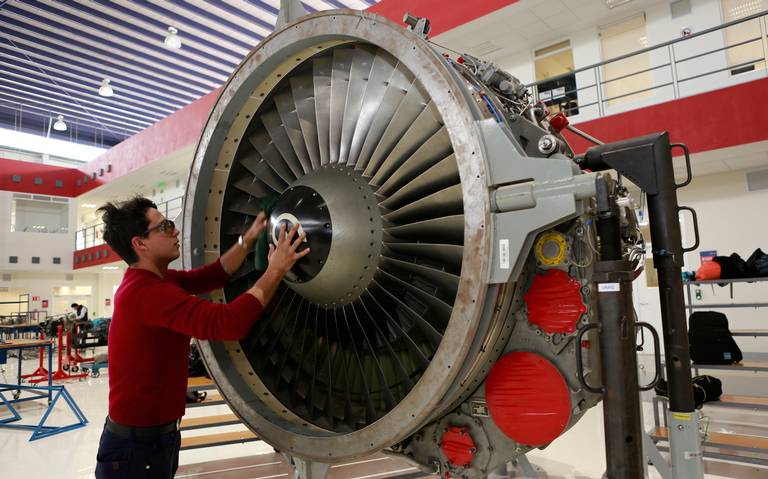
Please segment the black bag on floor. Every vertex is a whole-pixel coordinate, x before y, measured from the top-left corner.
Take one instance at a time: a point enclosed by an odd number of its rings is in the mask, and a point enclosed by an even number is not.
[[[727,317],[722,313],[714,311],[704,311],[702,312],[694,312],[689,319],[689,328],[688,332],[691,358],[694,363],[701,364],[731,364],[740,362],[743,358],[742,352],[734,340],[729,329]]]
[[[718,401],[722,393],[722,383],[718,378],[707,375],[701,375],[692,378],[692,383],[694,396],[694,400],[696,409],[700,409],[704,403],[712,401]],[[668,384],[664,379],[660,379],[654,389],[657,395],[668,398]]]

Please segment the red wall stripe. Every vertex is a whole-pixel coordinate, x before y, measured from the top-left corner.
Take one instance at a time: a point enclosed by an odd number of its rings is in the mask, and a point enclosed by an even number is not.
[[[766,140],[768,133],[762,114],[768,110],[768,78],[754,81],[609,116],[577,124],[578,128],[605,142],[611,142],[666,130],[670,132],[670,141],[686,143],[692,154]],[[566,137],[575,151],[581,153],[593,145],[567,131]]]
[[[144,166],[196,142],[199,138],[220,91],[216,89],[142,131],[118,144],[87,164],[80,168],[83,178],[88,175],[89,179],[88,183],[83,182],[77,189],[77,196]],[[96,179],[92,177],[96,172]]]
[[[100,245],[79,250],[73,252],[73,269],[75,270],[97,265],[99,265],[122,261],[119,255],[112,250],[106,243],[102,245]],[[98,258],[96,257],[98,253]]]
[[[493,0],[471,1],[421,0],[405,1],[401,0],[383,0],[368,8],[367,11],[381,15],[401,25],[405,12],[416,16],[429,18],[431,27],[430,36],[435,36],[486,15],[507,6],[518,2],[520,0]]]
[[[77,197],[76,182],[81,175],[77,169],[9,159],[0,158],[0,190],[46,195],[69,197]],[[13,182],[14,175],[22,177],[20,182]],[[57,186],[57,181],[61,181],[61,186]],[[36,180],[42,184],[36,184]]]

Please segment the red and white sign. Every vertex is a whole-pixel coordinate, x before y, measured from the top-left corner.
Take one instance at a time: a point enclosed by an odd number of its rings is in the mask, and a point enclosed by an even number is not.
[[[42,300],[42,305],[40,305],[44,308],[47,308],[48,306],[48,302],[49,304],[48,300]]]
[[[33,301],[40,301],[40,297],[38,296],[32,296],[31,299]]]

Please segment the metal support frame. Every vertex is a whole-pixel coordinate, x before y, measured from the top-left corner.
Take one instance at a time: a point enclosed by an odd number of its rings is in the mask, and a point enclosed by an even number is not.
[[[49,387],[52,386],[52,354],[53,348],[52,343],[48,342],[42,345],[38,343],[29,344],[3,344],[1,350],[18,350],[17,384],[0,384],[0,393],[7,391],[13,391],[11,403],[21,402],[39,399],[40,396],[46,397],[50,405],[53,399],[51,389],[45,395],[39,391],[30,391],[34,396],[28,397],[20,398],[20,394],[22,389],[21,382],[26,378],[22,374],[22,353],[24,349],[33,349],[44,348],[43,351],[47,351],[48,357],[48,362],[47,375],[43,376],[38,374],[39,382],[47,381]]]
[[[276,23],[276,30],[290,23],[307,14],[307,12],[302,4],[300,0],[280,0],[280,8]]]
[[[664,132],[594,147],[587,151],[584,156],[576,159],[581,168],[596,171],[614,169],[637,185],[647,194],[654,264],[658,272],[661,309],[667,373],[670,397],[670,444],[672,459],[672,478],[703,478],[702,446],[694,400],[691,378],[691,368],[681,273],[684,252],[698,248],[698,229],[695,211],[678,205],[676,190],[689,184],[691,180],[691,167],[687,148],[683,145],[670,145],[668,133]],[[682,244],[678,213],[685,208],[693,217],[696,240],[694,245],[685,249]],[[671,149],[678,146],[684,150],[688,177],[682,184],[675,183]]]
[[[330,469],[330,464],[306,460],[296,457],[292,457],[292,461],[295,465],[295,469],[293,479],[325,479]]]
[[[632,282],[634,278],[632,264],[626,261],[611,260],[598,262],[595,266],[594,280],[598,291],[598,314],[600,329],[600,345],[604,395],[603,400],[607,477],[611,479],[639,479],[643,477],[642,436],[638,379],[637,375],[636,330],[632,302]],[[615,230],[617,240],[620,231]]]
[[[13,405],[14,402],[19,402],[19,400],[8,400],[0,391],[0,406],[4,406],[11,413],[11,417],[0,420],[0,427],[5,428],[27,430],[32,430],[32,435],[29,442],[47,437],[83,427],[89,422],[72,397],[62,384],[55,386],[17,386],[20,390],[39,393],[44,391],[48,394],[39,395],[33,399],[56,393],[46,409],[40,421],[36,424],[10,424],[22,419],[18,411]],[[75,423],[63,426],[50,426],[44,425],[60,397],[63,398],[74,414],[76,419]]]

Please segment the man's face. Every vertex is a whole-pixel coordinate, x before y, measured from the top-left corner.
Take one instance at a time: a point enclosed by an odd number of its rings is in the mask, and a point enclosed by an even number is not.
[[[141,239],[151,259],[155,260],[171,262],[180,256],[179,230],[174,227],[171,228],[166,219],[161,213],[154,208],[151,208],[145,213],[148,220],[148,229],[149,233]]]

